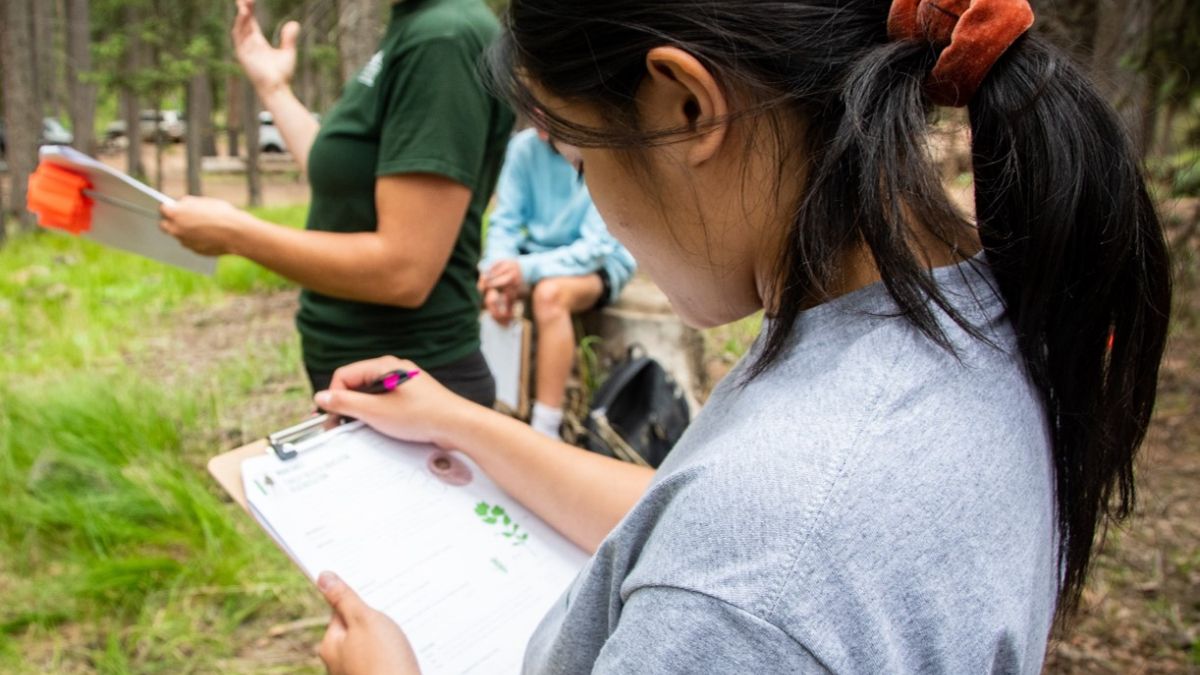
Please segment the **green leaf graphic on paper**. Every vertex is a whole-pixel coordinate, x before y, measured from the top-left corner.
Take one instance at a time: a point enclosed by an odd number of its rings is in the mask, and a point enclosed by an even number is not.
[[[486,525],[499,527],[497,534],[512,541],[514,546],[526,543],[529,536],[527,532],[519,532],[520,527],[507,513],[504,508],[498,505],[490,505],[485,502],[481,502],[475,506],[475,513]]]

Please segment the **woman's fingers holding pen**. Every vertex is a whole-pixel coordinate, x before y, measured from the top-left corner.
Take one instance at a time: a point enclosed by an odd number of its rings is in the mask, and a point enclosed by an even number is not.
[[[331,424],[335,426],[339,422],[338,417],[361,419],[374,426],[383,410],[379,400],[370,395],[357,393],[357,390],[365,389],[386,373],[405,367],[405,363],[399,359],[391,356],[379,358],[350,364],[336,370],[333,375],[328,391],[317,392],[313,399],[319,409],[332,415]]]
[[[451,392],[426,373],[404,382],[387,394],[367,394],[354,390],[365,388],[382,376],[396,370],[410,372],[419,370],[415,363],[391,357],[384,357],[345,366],[335,372],[329,390],[316,393],[314,400],[317,406],[329,413],[361,420],[382,433],[402,440],[431,443],[444,447],[453,447],[454,422],[461,411],[474,405]]]
[[[337,369],[333,374],[330,387],[331,390],[348,389],[359,389],[368,385],[387,373],[397,370],[416,370],[417,366],[413,362],[400,359],[393,356],[384,356],[374,359],[366,360],[350,364]]]
[[[403,437],[402,435],[385,431],[392,427],[387,418],[391,407],[385,395],[375,395],[358,392],[348,389],[333,389],[319,392],[314,396],[314,401],[319,408],[327,413],[338,417],[362,420],[371,426],[394,436]],[[418,438],[412,437],[405,440],[423,440]]]

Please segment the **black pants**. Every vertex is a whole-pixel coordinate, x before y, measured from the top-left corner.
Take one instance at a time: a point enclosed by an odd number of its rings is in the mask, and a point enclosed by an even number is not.
[[[447,388],[463,397],[487,407],[492,407],[495,400],[495,381],[480,351],[476,351],[466,357],[450,364],[425,370]],[[312,387],[314,392],[325,390],[330,386],[333,372],[306,369]]]

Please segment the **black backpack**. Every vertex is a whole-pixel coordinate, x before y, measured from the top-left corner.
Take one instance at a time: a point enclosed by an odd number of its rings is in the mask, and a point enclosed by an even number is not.
[[[629,462],[657,468],[681,436],[690,422],[689,408],[682,389],[658,362],[646,355],[640,347],[634,346],[629,349],[626,359],[614,365],[608,377],[595,393],[585,423],[584,447],[594,452]]]

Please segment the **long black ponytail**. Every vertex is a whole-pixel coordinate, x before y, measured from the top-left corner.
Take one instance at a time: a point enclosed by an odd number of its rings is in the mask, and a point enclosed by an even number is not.
[[[778,263],[779,298],[755,372],[763,372],[778,360],[794,329],[796,316],[836,280],[841,252],[866,245],[901,313],[932,340],[950,346],[935,317],[939,307],[968,330],[973,330],[945,301],[913,247],[912,221],[951,247],[976,227],[1019,341],[1027,371],[1043,397],[1053,443],[1061,565],[1060,618],[1074,609],[1086,578],[1096,536],[1107,520],[1127,517],[1134,504],[1133,460],[1149,423],[1167,331],[1171,291],[1165,241],[1137,162],[1116,116],[1063,54],[1032,33],[1018,39],[993,68],[969,104],[976,197],[976,223],[962,216],[947,198],[927,144],[932,107],[923,85],[939,56],[938,50],[925,42],[888,40],[888,3],[877,0],[763,0],[715,3],[710,0],[511,0],[507,35],[498,48],[492,76],[516,106],[530,113],[538,104],[529,81],[560,97],[597,106],[612,123],[605,129],[583,127],[549,113],[540,117],[556,136],[578,145],[636,149],[670,140],[679,130],[642,130],[633,103],[650,48],[672,44],[696,56],[724,83],[750,95],[755,103],[734,114],[777,121],[780,115],[802,115],[808,182]],[[780,141],[780,158],[797,151]]]
[[[1059,524],[1068,608],[1076,603],[1091,560],[1093,542],[1106,517],[1118,520],[1130,515],[1135,504],[1134,457],[1149,425],[1156,393],[1158,371],[1168,332],[1171,288],[1166,241],[1129,140],[1117,116],[1064,56],[1032,35],[996,67],[969,107],[979,231],[1016,332],[1029,373],[1045,398],[1053,437]]]

